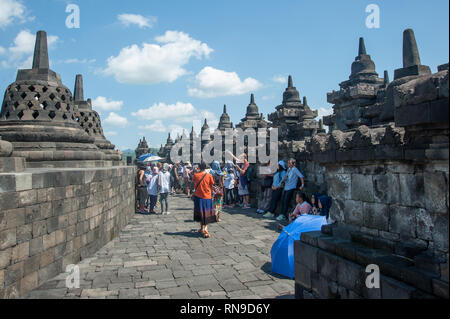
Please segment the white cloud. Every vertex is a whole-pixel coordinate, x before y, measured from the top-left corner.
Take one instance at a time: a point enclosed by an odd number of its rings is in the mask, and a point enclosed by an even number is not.
[[[95,63],[96,61],[96,59],[83,59],[73,58],[71,59],[67,59],[63,61],[60,61],[60,63],[69,64],[86,64]]]
[[[282,75],[276,75],[272,77],[272,81],[276,83],[287,84],[288,80],[288,76]]]
[[[168,131],[166,127],[161,120],[156,120],[151,124],[143,126],[139,126],[138,128],[142,130],[145,130],[155,132],[160,132],[160,133]]]
[[[118,134],[117,132],[113,131],[106,131],[108,132],[104,132],[104,135],[108,137],[110,137],[117,136]]]
[[[162,133],[169,132],[176,136],[176,133],[182,134],[184,128],[188,132],[190,132],[193,125],[196,131],[200,131],[205,119],[207,120],[210,127],[213,131],[218,125],[219,121],[215,113],[205,110],[198,110],[190,103],[178,102],[174,104],[157,103],[147,109],[141,109],[131,115],[141,120],[154,121],[150,124],[137,127],[141,130],[143,130]]]
[[[4,48],[0,46],[0,54],[4,54],[6,52],[6,48],[5,50]]]
[[[210,128],[216,128],[218,125],[219,121],[215,113],[205,110],[197,110],[192,116],[176,118],[174,122],[183,123],[190,123],[194,125],[194,127],[200,126],[199,127],[203,126],[204,122],[205,118],[206,119]]]
[[[137,25],[140,28],[152,28],[157,19],[156,17],[145,17],[141,15],[135,14],[120,14],[122,15],[118,15],[118,19],[121,23],[127,27],[128,27],[133,24]]]
[[[192,38],[186,33],[175,31],[166,31],[165,35],[154,38],[159,44],[155,44],[143,43],[141,47],[135,44],[122,49],[118,56],[112,56],[107,61],[107,67],[104,74],[113,76],[119,83],[144,84],[154,84],[164,82],[171,83],[188,72],[183,68],[189,61],[193,57],[200,59],[204,57],[208,57],[213,50],[206,44]]]
[[[6,61],[2,61],[2,65],[5,67],[14,68],[23,68],[27,69],[32,67],[32,63],[35,44],[36,39],[36,35],[31,33],[27,30],[21,30],[18,34],[14,40],[12,45],[8,49],[8,53],[9,59]],[[49,35],[47,38],[48,47],[51,49],[58,40],[58,37]]]
[[[325,116],[327,116],[333,114],[333,110],[332,108],[328,108],[320,107],[318,110],[318,118],[321,119]]]
[[[26,15],[26,8],[20,1],[12,0],[0,0],[0,28],[4,28],[9,25],[13,23],[14,20],[19,20],[20,22],[24,22],[27,20]]]
[[[103,121],[104,124],[114,126],[123,128],[127,126],[128,125],[128,121],[126,118],[119,115],[113,112],[111,112],[107,118]]]
[[[140,119],[149,120],[173,119],[187,117],[195,114],[196,110],[194,106],[190,103],[176,102],[178,103],[172,104],[158,103],[153,105],[147,109],[141,109],[136,112],[132,112],[132,116],[138,117]]]
[[[209,66],[207,66],[200,71],[195,78],[195,87],[187,89],[190,96],[202,98],[212,98],[222,96],[242,95],[258,89],[262,86],[260,82],[250,77],[241,82],[241,80],[236,72],[228,72],[221,70],[215,69]]]
[[[92,104],[93,108],[97,111],[120,111],[123,105],[123,101],[118,101],[110,100],[107,98],[102,96],[98,96],[98,97],[93,100],[92,99]]]
[[[175,139],[178,135],[182,137],[183,131],[186,131],[182,126],[178,125],[171,125],[170,124],[169,129],[172,139]]]

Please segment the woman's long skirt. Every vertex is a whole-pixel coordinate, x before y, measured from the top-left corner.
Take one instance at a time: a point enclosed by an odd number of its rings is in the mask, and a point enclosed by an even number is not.
[[[199,222],[204,226],[212,223],[216,223],[217,221],[212,199],[205,199],[194,196],[194,221]]]

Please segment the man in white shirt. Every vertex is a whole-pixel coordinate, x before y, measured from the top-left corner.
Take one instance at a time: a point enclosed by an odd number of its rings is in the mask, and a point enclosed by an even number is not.
[[[170,180],[171,182],[170,168],[169,164],[165,163],[163,166],[163,170],[159,173],[158,180],[158,187],[160,195],[161,213],[162,215],[166,214],[169,215],[168,208],[168,199],[171,188],[171,185]],[[165,210],[164,207],[164,203],[165,205]]]

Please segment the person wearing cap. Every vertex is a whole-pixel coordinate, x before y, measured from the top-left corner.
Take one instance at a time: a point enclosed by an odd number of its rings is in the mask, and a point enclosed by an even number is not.
[[[276,173],[273,178],[272,191],[272,196],[269,208],[267,212],[263,217],[268,218],[272,218],[276,217],[276,209],[281,198],[283,193],[283,180],[287,174],[287,170],[285,162],[282,159],[278,164],[278,169]]]

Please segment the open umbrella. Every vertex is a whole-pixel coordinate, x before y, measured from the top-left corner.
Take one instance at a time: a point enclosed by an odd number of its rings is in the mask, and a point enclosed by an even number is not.
[[[152,162],[161,160],[162,158],[158,156],[149,156],[151,157],[147,157],[143,162]]]
[[[144,154],[137,158],[138,163],[139,162],[143,162],[148,158],[152,156],[154,156],[154,154],[147,153],[149,154]]]
[[[272,267],[272,272],[294,279],[295,276],[294,261],[294,241],[299,240],[302,232],[320,231],[323,225],[327,225],[326,216],[303,215],[299,217],[292,223],[283,229],[280,235],[274,244],[271,251]]]

